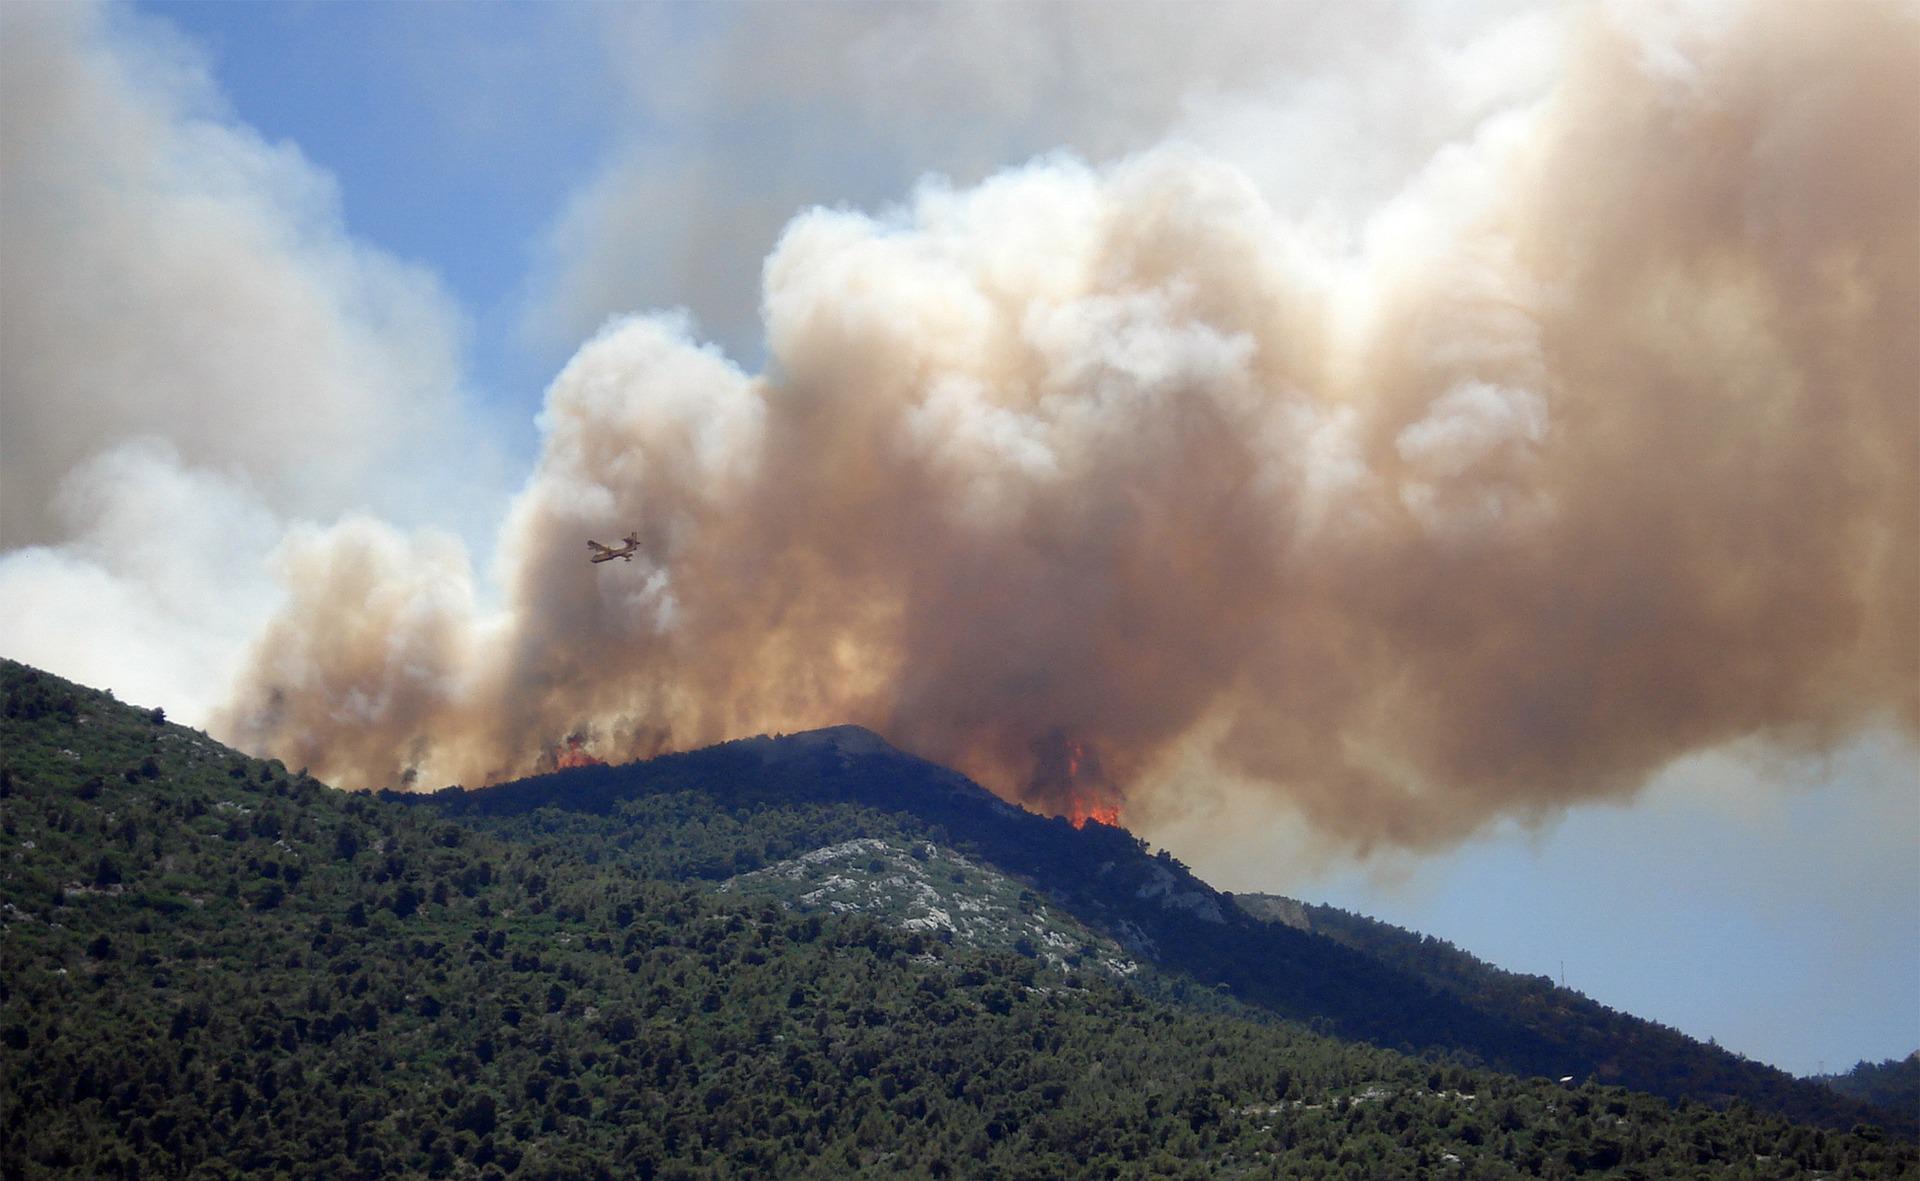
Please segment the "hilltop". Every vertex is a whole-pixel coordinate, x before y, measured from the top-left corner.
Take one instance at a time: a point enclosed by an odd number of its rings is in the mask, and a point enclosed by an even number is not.
[[[1042,883],[997,863],[1062,826],[1014,811],[948,772],[929,772],[931,790],[877,774],[908,756],[839,739],[765,740],[628,768],[589,768],[487,794],[395,800],[345,793],[59,678],[10,663],[0,667],[0,963],[0,1177],[939,1177],[1526,1176],[1570,1173],[1901,1176],[1920,1166],[1913,1149],[1869,1129],[1822,1131],[1739,1105],[1723,1111],[1589,1083],[1569,1089],[1450,1058],[1422,1059],[1324,1033],[1212,990],[1164,965],[1176,922],[1122,942]],[[1093,842],[1140,857],[1091,877],[1126,887],[1108,901],[1116,918],[1147,903],[1213,930],[1189,878],[1119,830],[1088,828]],[[896,806],[926,796],[952,818],[999,817],[998,841],[916,819]],[[819,777],[837,769],[865,783],[854,794]],[[1221,910],[1219,926],[1256,922]]]
[[[946,768],[915,757],[854,726],[779,737],[761,736],[621,767],[587,767],[478,790],[387,796],[517,840],[533,833],[564,834],[570,844],[644,862],[648,872],[668,879],[720,882],[806,851],[810,840],[889,834],[896,843],[928,842],[1022,882],[1048,913],[1110,940],[1151,971],[1139,983],[1184,998],[1220,998],[1379,1046],[1554,1079],[1569,1076],[1723,1106],[1736,1101],[1835,1128],[1880,1121],[1913,1133],[1913,1117],[1883,1110],[1531,977],[1501,972],[1439,941],[1335,910],[1264,895],[1235,896],[1213,889],[1165,849],[1155,852],[1125,829],[1028,813]],[[840,880],[898,877],[893,869],[844,866]],[[790,838],[767,841],[766,832],[791,829]]]

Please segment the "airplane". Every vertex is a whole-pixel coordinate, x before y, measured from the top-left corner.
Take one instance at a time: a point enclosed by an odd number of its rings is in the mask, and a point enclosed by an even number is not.
[[[627,535],[623,540],[623,544],[618,548],[610,547],[589,539],[587,543],[593,552],[590,561],[594,563],[606,562],[615,558],[620,558],[630,562],[634,553],[639,549],[640,543],[636,532]]]

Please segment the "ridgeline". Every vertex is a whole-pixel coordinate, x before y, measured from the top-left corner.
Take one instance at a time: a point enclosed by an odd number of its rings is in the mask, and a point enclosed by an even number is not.
[[[1913,1176],[1920,1156],[1862,1115],[1844,1131],[1791,1122],[1750,1102],[1674,1102],[1588,1080],[1571,1087],[1503,1072],[1439,1035],[1481,1027],[1472,1005],[1442,987],[1391,996],[1404,980],[1347,946],[1351,977],[1312,985],[1312,967],[1208,963],[1216,928],[1291,949],[1320,936],[1252,918],[1122,831],[1027,817],[958,778],[848,732],[741,743],[627,768],[588,768],[481,793],[397,799],[345,793],[59,678],[8,662],[0,674],[0,1177],[940,1177]],[[1347,987],[1418,1022],[1424,1057],[1379,1047],[1401,1018],[1306,1009]]]

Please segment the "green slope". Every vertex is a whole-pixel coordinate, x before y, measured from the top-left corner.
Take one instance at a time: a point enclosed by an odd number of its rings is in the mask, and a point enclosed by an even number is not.
[[[1920,1050],[1902,1059],[1888,1059],[1878,1063],[1861,1061],[1845,1074],[1814,1077],[1815,1081],[1851,1097],[1889,1111],[1903,1113],[1908,1120],[1920,1122]]]
[[[1816,1081],[1799,1079],[1713,1045],[1705,1045],[1671,1028],[1611,1008],[1543,977],[1505,971],[1438,939],[1332,907],[1304,903],[1278,895],[1247,894],[1234,899],[1244,911],[1264,920],[1319,935],[1407,973],[1425,984],[1479,1010],[1508,1014],[1516,1023],[1556,1038],[1573,1057],[1596,1063],[1599,1076],[1666,1094],[1682,1094],[1722,1104],[1738,1099],[1787,1114],[1843,1126],[1864,1120],[1883,1123],[1909,1139],[1920,1133],[1920,1106],[1865,1087],[1833,1086],[1850,1104],[1838,1107],[1824,1100]]]
[[[868,731],[843,727],[784,737],[747,739],[621,767],[587,767],[481,790],[392,797],[515,841],[554,839],[556,851],[595,850],[667,880],[717,882],[824,845],[864,837],[928,843],[1026,884],[1050,915],[1122,945],[1130,958],[1150,968],[1138,981],[1159,995],[1216,1002],[1223,997],[1351,1039],[1544,1078],[1575,1077],[1724,1106],[1739,1100],[1795,1119],[1835,1128],[1875,1122],[1911,1132],[1911,1121],[1657,1025],[1483,965],[1434,941],[1317,907],[1309,912],[1285,899],[1298,921],[1272,922],[1255,895],[1242,904],[1201,881],[1165,851],[1155,854],[1125,830],[1090,824],[1085,830],[1017,809],[953,772],[896,750]]]
[[[701,840],[629,841],[481,831],[426,809],[344,794],[79,687],[9,662],[0,674],[0,1177],[1186,1177],[1659,1176],[1907,1176],[1920,1167],[1910,1146],[1796,1126],[1740,1108],[1725,1113],[1592,1086],[1566,1090],[1318,1036],[1298,1026],[1208,1014],[1147,999],[1098,970],[901,928],[902,915],[804,913],[765,897],[649,879],[650,866],[713,859],[728,842],[768,866],[835,840],[869,839],[860,811],[819,806],[812,817],[709,814]],[[580,814],[546,816],[562,831]]]

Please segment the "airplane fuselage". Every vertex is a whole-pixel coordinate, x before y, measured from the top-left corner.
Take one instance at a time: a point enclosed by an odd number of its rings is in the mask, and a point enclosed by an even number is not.
[[[610,547],[589,539],[587,543],[592,553],[590,559],[591,563],[601,563],[617,558],[630,562],[634,553],[639,549],[639,542],[636,534],[629,534],[618,548]]]

